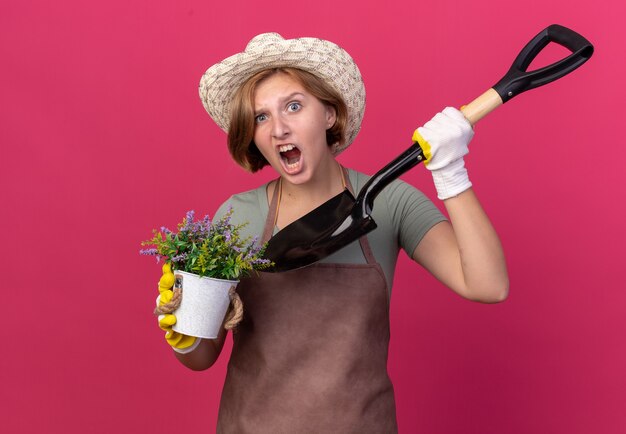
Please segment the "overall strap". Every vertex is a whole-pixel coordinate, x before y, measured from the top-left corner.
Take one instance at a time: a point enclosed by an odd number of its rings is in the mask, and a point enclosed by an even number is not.
[[[269,207],[268,215],[266,220],[261,243],[265,243],[272,237],[277,218],[278,207],[279,199],[282,190],[281,185],[282,180],[280,177],[276,179],[275,187]]]

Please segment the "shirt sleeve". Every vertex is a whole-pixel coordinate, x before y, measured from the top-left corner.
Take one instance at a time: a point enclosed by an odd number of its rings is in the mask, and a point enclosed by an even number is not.
[[[232,196],[219,206],[214,215],[214,216],[213,220],[216,221],[222,218],[228,211],[232,206],[232,202],[233,198]]]
[[[397,236],[399,246],[411,257],[416,247],[427,232],[436,224],[442,221],[446,221],[446,218],[430,199],[417,189],[411,185],[401,180],[395,180],[386,188],[387,202],[389,209],[389,214],[393,225],[394,231]]]

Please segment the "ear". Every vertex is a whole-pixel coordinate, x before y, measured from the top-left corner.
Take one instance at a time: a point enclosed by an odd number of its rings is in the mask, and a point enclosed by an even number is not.
[[[327,105],[326,106],[326,113],[327,129],[330,129],[335,124],[337,116],[336,110],[333,106]]]

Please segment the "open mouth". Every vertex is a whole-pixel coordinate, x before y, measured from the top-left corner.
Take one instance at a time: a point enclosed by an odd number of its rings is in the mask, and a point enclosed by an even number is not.
[[[296,169],[299,167],[301,152],[295,145],[291,144],[287,144],[279,147],[280,156],[283,162],[288,169]]]

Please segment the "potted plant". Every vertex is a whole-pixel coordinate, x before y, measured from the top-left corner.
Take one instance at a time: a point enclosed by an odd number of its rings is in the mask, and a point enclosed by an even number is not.
[[[154,231],[152,239],[142,242],[142,246],[153,246],[139,251],[142,255],[156,256],[157,262],[163,260],[170,264],[174,274],[174,296],[171,310],[176,316],[177,320],[172,330],[183,334],[204,338],[216,338],[224,319],[239,280],[252,272],[265,269],[273,265],[270,260],[262,258],[266,245],[259,245],[256,238],[242,238],[240,231],[247,224],[233,225],[231,221],[233,211],[231,207],[224,216],[217,221],[211,222],[208,214],[202,220],[195,220],[195,212],[190,210],[174,232],[164,227]]]

